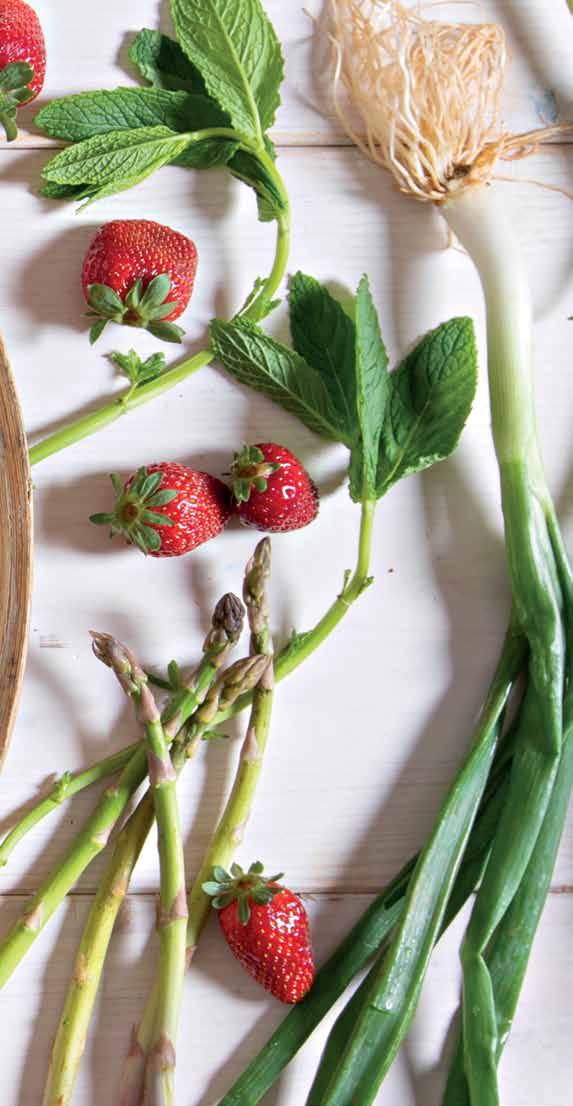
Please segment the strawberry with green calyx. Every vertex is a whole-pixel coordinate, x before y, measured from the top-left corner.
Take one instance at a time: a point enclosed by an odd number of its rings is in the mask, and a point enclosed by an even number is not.
[[[13,141],[17,136],[16,113],[19,106],[34,99],[43,88],[46,66],[46,49],[42,29],[35,11],[23,0],[0,0],[0,124],[4,127],[8,141]]]
[[[232,952],[251,976],[278,1000],[290,1004],[295,1004],[301,1000],[313,984],[315,972],[313,953],[310,941],[308,916],[299,897],[278,883],[283,873],[268,877],[263,876],[263,864],[255,861],[246,873],[237,863],[232,865],[230,873],[217,866],[213,871],[213,879],[203,884],[203,891],[213,898],[213,907],[218,910],[220,927]]]
[[[245,445],[235,454],[231,470],[233,493],[237,505],[236,512],[245,525],[267,532],[287,532],[305,527],[316,518],[319,508],[319,497],[317,489],[301,462],[286,448],[275,443],[261,443],[253,446]]]
[[[175,462],[166,462],[141,468],[123,484],[118,474],[112,474],[111,479],[117,498],[113,512],[99,513],[91,516],[91,521],[97,525],[110,525],[110,538],[121,533],[128,543],[136,545],[142,552],[156,557],[179,556],[189,552],[218,534],[224,527],[232,514],[229,491],[221,481],[205,472],[194,470]]]
[[[90,309],[88,315],[96,319],[90,331],[92,345],[99,337],[109,322],[146,329],[160,340],[180,343],[185,332],[173,323],[188,305],[193,289],[197,265],[197,250],[192,240],[170,228],[149,220],[116,220],[101,227],[92,242],[84,260],[81,279],[84,296]]]

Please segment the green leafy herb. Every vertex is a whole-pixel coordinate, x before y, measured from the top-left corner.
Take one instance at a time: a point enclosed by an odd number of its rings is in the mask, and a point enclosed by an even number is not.
[[[116,180],[141,179],[154,171],[158,167],[182,153],[188,143],[187,136],[175,133],[163,126],[137,128],[129,131],[118,131],[93,137],[63,150],[49,164],[44,171],[44,179],[61,184],[87,184],[104,186]]]
[[[238,131],[262,144],[264,131],[272,124],[280,101],[279,90],[283,74],[283,60],[278,39],[258,0],[172,0],[171,12],[179,43],[193,64],[201,74],[208,92],[229,115],[234,126]]]
[[[241,148],[230,161],[228,166],[233,176],[254,189],[257,197],[258,214],[260,221],[267,222],[275,220],[280,213],[286,210],[286,198],[277,185],[276,175],[272,174],[272,163],[270,167],[269,162],[273,163],[276,157],[274,146],[266,136],[263,144],[268,158],[265,163],[257,156]]]
[[[204,84],[197,69],[193,66],[187,56],[176,41],[158,31],[143,28],[136,36],[129,50],[129,57],[142,77],[157,88],[169,90],[181,90],[195,92],[204,92]]]
[[[359,285],[356,298],[356,396],[358,419],[360,431],[360,452],[362,472],[362,493],[372,497],[376,491],[378,455],[380,439],[384,423],[390,385],[387,371],[388,357],[382,341],[377,314],[372,300],[367,277],[363,277]]]
[[[129,380],[130,384],[134,388],[157,378],[166,369],[166,361],[165,354],[161,352],[153,354],[143,362],[136,351],[132,349],[126,355],[119,352],[113,352],[109,355],[111,360],[125,377]]]
[[[233,324],[215,320],[211,326],[211,335],[215,351],[231,374],[242,383],[263,393],[299,418],[312,430],[325,437],[350,444],[346,436],[346,430],[330,397],[328,388],[320,374],[293,351],[265,335],[259,328],[243,319],[238,319]]]
[[[325,378],[332,399],[348,427],[348,436],[352,437],[357,420],[356,399],[355,352],[356,332],[354,323],[339,303],[317,279],[298,271],[291,279],[289,291],[290,327],[295,350]]]
[[[113,90],[91,91],[51,101],[38,112],[35,121],[44,133],[58,140],[79,142],[99,134],[149,127],[164,126],[173,131],[183,131],[191,129],[189,122],[188,100],[194,99],[184,92],[167,92],[160,89],[120,88]],[[200,120],[197,129],[205,124]]]
[[[377,476],[377,494],[382,496],[402,477],[421,470],[450,455],[456,446],[472,405],[477,381],[477,358],[473,324],[470,318],[453,318],[426,335],[391,376],[392,388],[383,429]]]
[[[260,391],[298,417],[315,432],[340,442],[350,448],[350,494],[356,501],[381,498],[398,480],[448,456],[455,448],[472,405],[476,384],[476,351],[472,321],[466,318],[454,318],[428,334],[392,374],[387,371],[388,359],[366,277],[360,282],[355,303],[355,323],[319,281],[298,272],[291,282],[289,299],[294,351],[266,336],[258,326],[239,318],[229,325],[216,321],[212,324],[213,347],[228,371],[245,385]]]

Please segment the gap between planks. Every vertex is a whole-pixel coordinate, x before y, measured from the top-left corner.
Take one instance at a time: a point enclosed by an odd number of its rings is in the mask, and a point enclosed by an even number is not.
[[[315,890],[307,889],[297,892],[302,899],[336,899],[357,897],[374,899],[378,893],[370,888],[336,889],[332,888]],[[21,899],[28,899],[38,888],[28,888],[9,890],[0,893],[0,902],[8,900]],[[573,885],[565,884],[557,884],[550,887],[548,894],[552,896],[573,896]],[[155,892],[151,890],[136,890],[128,892],[127,899],[155,899],[160,889]],[[75,891],[68,894],[66,900],[85,900],[93,899],[97,893],[95,889],[91,891]]]
[[[275,134],[271,133],[271,137],[277,149],[293,149],[352,148],[356,145],[351,139],[343,135],[324,135],[317,132],[302,132],[296,135],[282,134]],[[0,143],[0,151],[11,153],[22,151],[38,151],[64,148],[69,144],[41,136],[28,137],[24,136],[9,144],[5,142]],[[573,135],[570,139],[544,141],[540,142],[537,152],[544,151],[553,148],[567,148],[573,145]]]

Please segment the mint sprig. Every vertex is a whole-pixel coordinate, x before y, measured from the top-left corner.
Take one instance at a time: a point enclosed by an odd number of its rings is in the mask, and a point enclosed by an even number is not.
[[[345,445],[350,450],[349,473],[351,497],[357,501],[379,499],[401,478],[424,469],[450,455],[456,446],[472,406],[477,381],[475,336],[471,319],[453,318],[426,335],[394,372],[388,372],[388,361],[367,279],[361,279],[355,301],[354,321],[328,291],[315,280],[300,273],[292,281],[290,293],[291,328],[299,352],[268,337],[258,326],[240,319],[231,323],[213,322],[211,329],[213,347],[226,369],[242,383],[259,391],[301,419],[311,430]]]
[[[130,47],[130,59],[150,87],[121,88],[84,93],[53,101],[39,111],[35,122],[48,136],[75,144],[51,160],[45,168],[43,194],[54,199],[84,199],[87,204],[132,187],[165,164],[172,163],[201,170],[228,165],[232,174],[255,190],[261,220],[285,219],[288,209],[285,191],[274,165],[275,151],[265,131],[272,124],[280,99],[283,63],[279,42],[259,0],[172,0],[172,16],[179,41],[149,29],[141,30]]]

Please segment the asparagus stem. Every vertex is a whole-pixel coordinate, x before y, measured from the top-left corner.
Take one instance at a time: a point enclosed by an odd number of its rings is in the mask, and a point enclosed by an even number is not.
[[[213,360],[214,352],[209,348],[201,351],[172,368],[165,371],[157,378],[134,389],[128,388],[119,396],[96,410],[75,420],[32,446],[29,452],[30,464],[34,465],[110,425],[123,416],[178,385]],[[277,235],[273,265],[269,275],[244,312],[245,317],[258,321],[260,311],[273,299],[283,279],[288,259],[290,239],[290,228],[288,206],[277,219]],[[276,165],[271,161],[273,175],[282,195],[286,198],[286,191]]]
[[[272,707],[272,644],[269,627],[268,582],[270,575],[270,541],[264,538],[258,545],[246,569],[243,594],[248,613],[251,636],[251,652],[267,662],[257,669],[258,681],[254,691],[252,712],[233,787],[216,831],[188,896],[187,956],[190,963],[210,911],[211,901],[202,888],[216,865],[228,866],[241,839],[250,811],[261,768],[269,732]],[[141,1097],[146,1057],[149,1052],[158,997],[157,984],[151,993],[138,1028],[134,1035],[122,1078],[119,1106],[137,1106]],[[217,708],[217,688],[213,688],[212,704],[206,703],[202,719],[196,715],[196,725],[211,725],[211,715]],[[197,734],[187,740],[192,747],[196,744]],[[238,691],[236,680],[231,686]]]
[[[117,782],[106,789],[95,810],[69,849],[64,859],[50,874],[29,902],[20,918],[16,921],[0,945],[0,988],[5,984],[49,919],[85,869],[106,845],[114,827],[124,811],[128,801],[143,781],[147,773],[147,757],[145,744],[139,743],[124,768]],[[204,656],[194,679],[195,687],[187,689],[194,694],[196,706],[201,702],[221,661],[227,654],[222,638],[227,634],[229,648],[237,639],[242,622],[237,617],[237,600],[234,596],[232,603],[227,595],[216,609],[211,630],[204,644]],[[229,623],[222,621],[225,612]]]
[[[63,861],[50,874],[29,901],[20,917],[13,925],[0,944],[0,988],[4,985],[55,911],[89,864],[104,848],[116,823],[123,812],[130,798],[146,776],[146,759],[144,750],[138,749],[122,772],[117,783],[107,788],[98,805],[69,849]]]
[[[151,794],[147,793],[124,827],[116,842],[111,858],[92,905],[77,953],[72,976],[54,1044],[42,1106],[69,1106],[81,1057],[109,943],[118,914],[127,892],[132,873],[153,821],[153,804]]]
[[[175,743],[173,750],[173,764],[177,773],[195,753],[201,741],[204,730],[210,727],[220,704],[231,704],[236,697],[259,684],[269,669],[269,657],[265,655],[257,655],[238,661],[222,674],[202,705],[197,711],[185,739]],[[156,984],[147,1003],[143,1017],[138,1027],[133,1032],[130,1048],[123,1070],[118,1102],[120,1106],[139,1106],[143,1092],[147,1058],[153,1045],[153,1034],[157,1016],[157,1008],[160,1001],[160,985]]]
[[[176,789],[176,776],[159,712],[143,670],[130,650],[111,635],[92,633],[95,655],[112,669],[124,691],[134,702],[139,719],[145,729],[150,787],[158,829],[160,870],[160,892],[158,922],[160,949],[158,995],[146,1076],[146,1099],[148,1106],[174,1106],[174,1084],[176,1060],[176,1042],[185,970],[187,911],[184,854]]]
[[[341,593],[313,629],[297,636],[275,655],[275,683],[287,677],[315,652],[344,617],[352,605],[361,595],[369,583],[369,567],[375,506],[373,502],[367,501],[362,505],[358,557],[354,572]],[[223,707],[213,718],[213,727],[218,725],[249,707],[252,701],[252,693],[246,693],[230,706]],[[85,787],[107,775],[110,757],[95,764],[78,776],[78,783],[82,778],[86,778]],[[115,755],[118,759],[117,767],[121,768],[139,745],[135,744]],[[168,711],[164,716],[168,732],[172,732],[171,720]],[[189,702],[182,715],[192,713]],[[64,797],[70,797],[77,791],[69,790]],[[0,849],[0,858],[4,854],[5,842]],[[53,807],[51,803],[44,813],[49,813]],[[22,836],[19,832],[13,846]]]
[[[232,593],[228,593],[220,600],[215,609],[210,630],[203,645],[203,658],[199,666],[186,683],[171,699],[162,715],[166,733],[171,739],[184,724],[204,697],[212,681],[227,659],[229,652],[239,638],[242,631],[244,611],[240,601]],[[143,741],[137,741],[118,752],[101,760],[85,770],[74,774],[66,773],[57,781],[50,793],[37,803],[10,831],[0,846],[0,867],[5,866],[16,845],[43,819],[64,802],[91,785],[122,770],[138,750],[143,747]]]
[[[54,785],[48,795],[41,799],[9,832],[0,846],[0,867],[5,866],[16,845],[41,821],[65,802],[80,792],[103,779],[116,774],[123,769],[139,747],[141,742],[137,741],[114,754],[98,762],[89,768],[77,773],[65,773]]]

